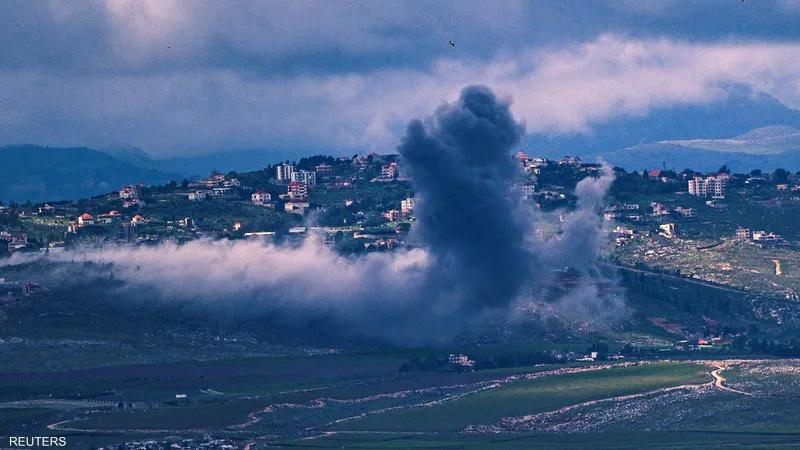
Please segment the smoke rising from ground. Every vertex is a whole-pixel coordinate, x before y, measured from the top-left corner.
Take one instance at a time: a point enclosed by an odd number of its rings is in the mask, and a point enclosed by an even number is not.
[[[561,301],[567,317],[585,318],[603,306],[597,286],[603,279],[594,265],[605,240],[598,208],[613,178],[610,169],[601,177],[584,179],[577,185],[578,208],[566,218],[556,239],[532,239],[536,216],[531,208],[521,205],[511,189],[521,170],[510,155],[525,129],[511,116],[508,102],[500,100],[485,86],[465,87],[456,103],[442,105],[429,119],[412,121],[399,148],[402,167],[409,172],[417,198],[416,219],[409,237],[412,247],[390,253],[376,253],[353,257],[341,256],[312,236],[298,246],[273,245],[257,241],[194,241],[182,245],[166,244],[155,247],[104,247],[49,255],[49,259],[65,262],[84,260],[111,264],[114,279],[124,281],[123,296],[135,293],[205,308],[216,314],[256,316],[277,313],[291,321],[325,320],[335,324],[346,334],[372,336],[412,345],[449,338],[465,326],[486,317],[506,314],[512,305],[535,300],[527,297],[531,287],[551,277],[552,268],[573,267],[581,273],[581,284]]]

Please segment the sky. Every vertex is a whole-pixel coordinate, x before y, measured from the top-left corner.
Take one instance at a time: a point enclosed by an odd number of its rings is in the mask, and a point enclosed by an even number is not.
[[[464,85],[483,84],[511,103],[511,109],[530,135],[563,136],[588,133],[606,121],[621,117],[640,117],[667,106],[709,104],[741,91],[770,96],[791,109],[800,109],[800,0],[533,1],[529,2],[436,1],[380,2],[336,1],[237,2],[148,0],[70,1],[9,1],[0,3],[0,145],[24,143],[56,146],[139,147],[158,157],[198,154],[217,150],[255,148],[302,153],[352,154],[357,151],[395,152],[408,121],[456,99]]]

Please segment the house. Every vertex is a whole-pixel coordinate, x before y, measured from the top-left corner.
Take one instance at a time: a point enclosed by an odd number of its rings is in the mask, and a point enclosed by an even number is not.
[[[143,206],[145,203],[142,199],[138,198],[135,198],[131,199],[126,199],[123,203],[123,208],[128,208],[134,206]]]
[[[287,212],[302,215],[304,215],[306,211],[309,207],[308,201],[296,200],[292,200],[284,204],[284,210]]]
[[[212,191],[206,190],[196,190],[198,191],[188,193],[188,200],[191,201],[200,201],[204,200],[208,197],[211,192]]]
[[[84,213],[79,216],[78,215],[77,221],[79,226],[93,225],[95,222],[94,223],[94,218],[91,214],[87,213]]]
[[[581,165],[581,160],[579,157],[575,156],[565,156],[565,157],[558,161],[558,164],[564,166],[562,165],[578,167]]]
[[[138,214],[131,219],[130,224],[134,226],[140,225],[146,223],[146,219],[142,216]]]
[[[465,368],[472,368],[475,366],[476,362],[470,359],[467,355],[461,354],[450,354],[448,357],[448,363],[451,365],[460,367]]]
[[[665,237],[670,238],[675,237],[676,235],[676,227],[674,223],[667,223],[665,224],[661,224],[659,227],[660,231],[659,234]]]
[[[393,209],[383,213],[383,216],[388,220],[393,222],[401,219],[402,215],[401,211],[400,211]]]
[[[113,210],[108,213],[104,214],[99,214],[97,217],[97,223],[103,223],[108,224],[113,223],[117,221],[122,217],[121,213],[115,210]]]
[[[675,211],[685,218],[694,218],[695,216],[695,210],[692,208],[685,208],[679,206],[675,208]]]
[[[119,197],[123,199],[134,199],[139,197],[139,193],[138,188],[134,186],[128,185],[119,190]]]
[[[271,202],[271,194],[263,190],[258,190],[251,194],[251,203],[259,205],[263,205]]]
[[[523,196],[523,198],[527,199],[534,195],[535,193],[536,188],[535,184],[530,183],[526,183],[521,187],[521,191]]]
[[[669,215],[669,209],[663,204],[656,202],[654,202],[650,204],[653,210],[653,211],[652,215],[656,217],[660,217]]]
[[[202,181],[202,182],[206,187],[211,188],[218,186],[225,181],[225,175],[219,172],[214,171],[210,176]]]
[[[222,186],[227,188],[240,187],[241,185],[241,181],[236,178],[232,178],[229,180],[225,180],[222,182]]]

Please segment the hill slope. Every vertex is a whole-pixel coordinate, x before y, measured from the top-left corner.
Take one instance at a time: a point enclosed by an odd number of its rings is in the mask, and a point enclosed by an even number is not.
[[[181,178],[156,170],[139,167],[102,152],[86,148],[53,148],[30,145],[0,146],[0,176],[3,181],[0,185],[0,200],[4,202],[12,201],[21,202],[30,201],[35,202],[52,201],[83,198],[110,192],[122,185],[141,182],[148,183],[162,183]]]

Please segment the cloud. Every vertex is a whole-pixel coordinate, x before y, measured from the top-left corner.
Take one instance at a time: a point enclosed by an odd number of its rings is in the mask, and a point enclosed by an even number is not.
[[[595,125],[619,116],[642,116],[656,108],[674,105],[711,104],[744,87],[755,93],[771,95],[791,108],[800,109],[800,44],[773,42],[696,43],[665,38],[641,39],[608,33],[585,43],[533,49],[485,60],[468,56],[440,58],[425,68],[389,68],[328,74],[262,75],[226,68],[119,74],[84,75],[25,69],[0,70],[0,141],[44,143],[54,145],[102,145],[129,143],[163,155],[198,152],[223,148],[258,147],[312,149],[346,153],[366,149],[391,152],[406,122],[443,102],[457,98],[461,85],[488,84],[500,94],[517,99],[512,109],[532,133],[557,134],[590,133]]]

